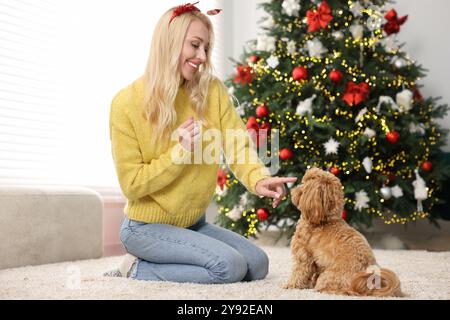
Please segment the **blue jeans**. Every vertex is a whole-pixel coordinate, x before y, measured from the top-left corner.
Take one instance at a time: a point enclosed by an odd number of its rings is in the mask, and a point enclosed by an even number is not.
[[[131,274],[131,278],[139,280],[165,281],[213,284],[219,284],[264,279],[268,272],[268,258],[265,252],[244,237],[233,232],[208,223],[207,224],[204,215],[200,220],[190,227],[182,228],[164,224],[151,224],[132,220],[125,218],[121,226],[120,237],[124,246],[129,253],[139,258]]]

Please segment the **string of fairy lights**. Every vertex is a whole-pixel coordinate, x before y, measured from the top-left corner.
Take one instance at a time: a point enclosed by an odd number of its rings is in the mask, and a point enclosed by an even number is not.
[[[289,54],[284,41],[277,41],[276,50],[272,55],[279,59],[290,59],[292,66],[300,65],[317,67],[324,66],[321,70],[310,76],[308,81],[295,81],[290,73],[284,73],[267,65],[265,58],[249,63],[254,73],[254,82],[249,84],[249,92],[253,96],[252,105],[256,107],[262,104],[270,105],[285,94],[295,94],[302,97],[302,87],[307,83],[313,86],[315,91],[327,98],[330,104],[325,107],[334,108],[333,116],[354,122],[355,118],[354,110],[340,108],[336,101],[342,95],[325,83],[331,69],[338,67],[351,77],[353,82],[364,81],[371,87],[386,87],[394,90],[413,87],[418,79],[410,79],[400,74],[390,77],[380,73],[368,75],[363,72],[362,65],[353,65],[343,58],[343,53],[335,49],[325,58],[303,55],[300,51]],[[375,136],[368,138],[366,148],[372,150],[373,171],[364,175],[366,180],[370,180],[370,174],[382,175],[395,169],[396,174],[404,181],[411,181],[414,176],[414,170],[430,157],[430,147],[436,144],[441,136],[429,116],[433,108],[432,102],[422,106],[418,116],[426,120],[422,123],[428,128],[429,135],[425,138],[419,139],[418,144],[423,152],[420,156],[415,154],[415,169],[408,165],[409,154],[406,150],[401,150],[387,159],[382,159],[379,149],[379,140]],[[354,174],[361,175],[363,165],[359,157],[361,147],[357,138],[362,136],[366,127],[378,128],[385,134],[391,131],[395,122],[403,115],[396,111],[391,112],[393,120],[388,119],[383,115],[375,112],[375,106],[367,106],[368,111],[359,120],[353,130],[347,131],[336,129],[335,136],[350,143],[346,153],[349,160],[341,162],[324,160],[311,163],[309,167],[339,167],[343,175],[350,176]],[[299,155],[309,154],[320,158],[324,150],[308,134],[309,118],[287,110],[283,115],[272,112],[269,116],[270,127],[279,130],[280,137],[291,139],[295,150],[300,150]],[[399,50],[388,50],[388,55],[376,52],[374,47],[385,37],[381,29],[372,30],[371,37],[363,37],[356,39],[351,36],[344,39],[344,45],[346,49],[372,50],[372,58],[383,64],[390,62],[389,56],[399,55]],[[369,214],[377,216],[386,224],[398,223],[402,224],[429,217],[429,211],[414,211],[410,213],[393,212],[382,205],[386,200],[379,194],[380,206],[363,209]],[[263,82],[272,80],[283,83],[284,92],[277,92],[263,99],[257,96],[257,92]],[[256,235],[258,219],[254,208],[243,211],[242,218],[249,224],[245,236]],[[337,10],[340,20],[333,23],[335,29],[349,27],[354,18],[351,14],[344,16],[344,10]],[[329,30],[323,30],[313,34],[306,34],[298,44],[303,49],[308,41],[316,37],[326,38],[330,34]],[[429,210],[439,201],[434,196],[437,186],[435,180],[430,179],[428,189]],[[283,27],[285,31],[290,32],[295,28],[301,28],[306,20],[297,18]],[[330,112],[320,117],[311,115],[312,121],[319,123],[329,123],[334,120]],[[294,131],[291,137],[287,137],[286,128],[297,124],[301,129]],[[380,14],[370,8],[362,11],[372,17],[376,17]],[[228,174],[227,189],[240,182],[236,179],[231,180]],[[356,201],[348,196],[345,200],[348,206],[355,206]],[[226,215],[231,209],[221,206],[218,211]],[[292,160],[287,160],[284,165],[294,164]],[[348,1],[348,6],[352,7],[352,1]],[[415,64],[414,60],[408,62]]]

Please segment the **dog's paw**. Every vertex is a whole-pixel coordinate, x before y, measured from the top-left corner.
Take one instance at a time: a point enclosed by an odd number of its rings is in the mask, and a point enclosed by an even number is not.
[[[281,287],[284,289],[295,289],[297,288],[294,283],[289,282],[285,284]]]
[[[282,288],[287,289],[311,289],[312,287],[306,283],[300,282],[290,281],[283,285]]]
[[[282,287],[284,289],[292,289],[292,285],[291,287],[290,284],[286,283],[287,284],[283,284]]]

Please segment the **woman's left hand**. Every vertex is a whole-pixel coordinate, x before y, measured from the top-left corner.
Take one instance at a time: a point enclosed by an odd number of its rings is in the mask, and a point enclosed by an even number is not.
[[[286,195],[286,191],[284,185],[286,183],[292,183],[296,182],[297,178],[295,177],[272,177],[266,178],[261,180],[257,182],[256,187],[256,192],[258,196],[264,197],[264,196],[273,198],[273,208],[276,208],[281,201]]]

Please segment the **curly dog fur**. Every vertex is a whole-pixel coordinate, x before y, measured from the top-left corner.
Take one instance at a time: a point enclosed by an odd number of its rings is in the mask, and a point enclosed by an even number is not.
[[[291,252],[293,259],[293,269],[290,279],[284,287],[288,289],[296,288],[301,289],[313,288],[320,292],[347,295],[370,296],[402,296],[399,279],[395,273],[389,270],[378,266],[370,246],[364,236],[346,223],[341,217],[344,207],[344,201],[343,188],[338,178],[332,174],[317,168],[311,168],[303,177],[301,185],[291,190],[292,203],[301,211],[301,218],[297,225],[296,230],[291,242]]]

